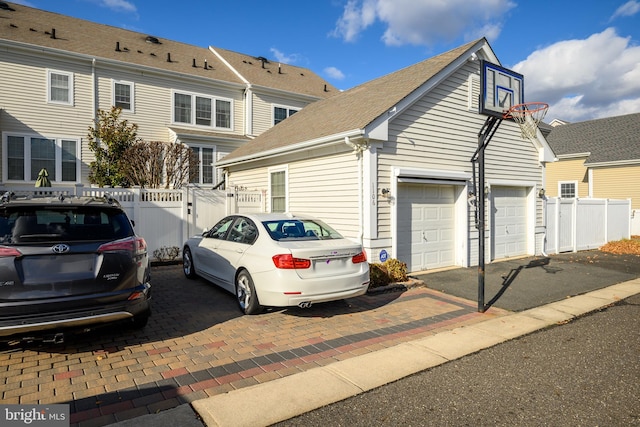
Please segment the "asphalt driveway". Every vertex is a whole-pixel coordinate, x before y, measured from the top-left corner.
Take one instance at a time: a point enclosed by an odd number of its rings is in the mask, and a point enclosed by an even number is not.
[[[512,311],[521,311],[605,287],[611,285],[640,277],[640,255],[619,255],[593,250],[573,253],[564,253],[547,256],[529,257],[491,263],[485,266],[485,283],[484,302],[486,307],[496,307]],[[478,302],[478,281],[479,272],[477,267],[471,267],[413,275],[418,279],[424,281],[426,287],[473,301]]]

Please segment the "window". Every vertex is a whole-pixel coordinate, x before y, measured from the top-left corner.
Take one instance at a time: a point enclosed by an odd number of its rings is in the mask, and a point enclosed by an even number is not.
[[[576,193],[577,183],[575,182],[560,182],[559,185],[559,194],[561,198],[573,198],[577,197]]]
[[[65,72],[51,70],[47,70],[47,82],[48,102],[53,103],[69,105],[73,105],[73,74]]]
[[[119,81],[113,81],[113,105],[120,108],[124,111],[134,111],[134,84],[129,82]]]
[[[190,148],[192,149],[195,156],[199,161],[197,173],[194,173],[190,178],[190,183],[201,184],[216,184],[215,167],[215,148],[191,146]]]
[[[46,168],[51,181],[66,182],[77,182],[79,178],[79,163],[78,158],[79,140],[68,139],[46,138],[40,136],[18,135],[3,134],[3,152],[8,154],[2,159],[3,179],[10,181],[36,181],[41,169]]]
[[[200,126],[228,129],[232,129],[232,109],[230,100],[217,99],[213,97],[181,93],[174,93],[174,103],[173,107],[174,113],[174,122]],[[212,115],[215,108],[215,116]]]
[[[295,109],[287,107],[279,106],[275,106],[274,108],[273,115],[274,119],[273,121],[274,125],[275,125],[299,111],[298,109]]]
[[[270,190],[271,212],[286,212],[287,208],[286,191],[286,170],[270,171]]]
[[[37,180],[38,175],[41,169],[46,168],[51,177],[55,177],[55,167],[56,163],[55,158],[55,150],[56,146],[54,140],[41,138],[31,138],[31,168],[30,179],[33,181]]]

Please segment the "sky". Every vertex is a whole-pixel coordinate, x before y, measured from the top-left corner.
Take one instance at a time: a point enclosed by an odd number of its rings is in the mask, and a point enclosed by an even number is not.
[[[545,122],[557,119],[573,122],[640,112],[640,0],[274,0],[11,0],[16,3],[202,47],[213,46],[310,69],[340,89],[345,90],[406,67],[479,38],[485,36],[502,65],[524,75],[525,101],[547,102],[550,106]]]

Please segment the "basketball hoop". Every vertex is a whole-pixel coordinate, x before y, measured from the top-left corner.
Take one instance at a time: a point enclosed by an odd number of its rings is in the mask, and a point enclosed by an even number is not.
[[[534,140],[537,138],[538,125],[544,118],[547,112],[549,106],[547,103],[537,102],[531,102],[514,105],[505,112],[503,116],[504,119],[513,119],[520,126],[522,137],[527,139]]]

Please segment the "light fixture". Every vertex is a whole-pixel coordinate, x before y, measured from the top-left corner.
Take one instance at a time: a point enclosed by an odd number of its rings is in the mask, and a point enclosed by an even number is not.
[[[544,188],[541,188],[538,193],[538,197],[540,198],[544,198],[546,193]]]
[[[385,188],[381,189],[382,198],[383,197],[389,197],[390,190],[388,188]]]

